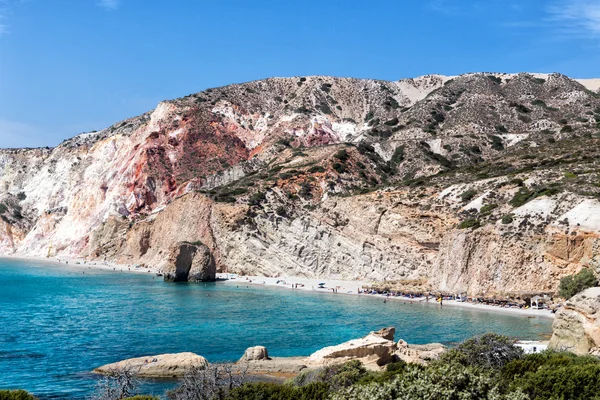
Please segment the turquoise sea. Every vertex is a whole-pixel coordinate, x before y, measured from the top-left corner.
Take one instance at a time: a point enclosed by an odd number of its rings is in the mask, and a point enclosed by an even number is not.
[[[370,331],[389,326],[397,327],[396,339],[401,338],[411,343],[439,342],[450,345],[475,335],[487,332],[496,332],[524,339],[537,339],[551,332],[551,320],[516,316],[446,307],[442,309],[433,304],[409,304],[393,301],[384,304],[380,298],[338,295],[239,285],[211,284],[181,284],[165,283],[150,275],[92,270],[40,262],[0,259],[0,389],[21,388],[31,391],[41,398],[88,398],[95,390],[96,380],[89,372],[97,366],[132,357],[164,353],[190,351],[204,356],[211,362],[237,360],[248,346],[265,345],[272,356],[291,356],[308,355],[321,348],[365,335]],[[147,385],[146,391],[160,393],[171,384],[153,381]]]

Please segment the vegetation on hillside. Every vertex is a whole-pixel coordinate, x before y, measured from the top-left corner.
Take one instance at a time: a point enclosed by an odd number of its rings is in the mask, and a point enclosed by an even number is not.
[[[569,299],[575,295],[588,288],[596,286],[598,284],[598,280],[593,272],[588,268],[584,268],[578,274],[570,275],[565,277],[560,280],[559,293],[560,296],[566,299]]]

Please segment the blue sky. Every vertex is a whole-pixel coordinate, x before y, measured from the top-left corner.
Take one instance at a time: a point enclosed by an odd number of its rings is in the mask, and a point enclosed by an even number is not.
[[[211,87],[275,76],[328,75],[394,80],[432,73],[451,75],[477,71],[520,72],[559,72],[578,78],[600,77],[600,0],[344,0],[283,0],[279,1],[203,0],[0,0],[0,147],[53,146],[81,132],[101,129],[121,120],[153,109],[159,101],[182,96]]]

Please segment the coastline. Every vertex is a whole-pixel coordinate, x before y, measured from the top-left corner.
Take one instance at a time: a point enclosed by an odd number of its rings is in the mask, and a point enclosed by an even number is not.
[[[296,277],[280,277],[242,276],[235,274],[217,273],[217,282],[225,284],[241,284],[257,286],[266,286],[292,290],[299,290],[317,293],[325,293],[339,295],[350,295],[377,298],[381,300],[411,303],[423,303],[438,307],[438,303],[432,298],[427,302],[424,298],[390,297],[377,294],[359,294],[358,290],[371,284],[370,282],[356,280],[352,281],[332,279],[315,279]],[[82,258],[54,257],[49,258],[18,255],[0,255],[0,258],[25,261],[31,261],[66,266],[83,270],[88,269],[97,269],[109,272],[119,272],[141,274],[156,274],[156,270],[152,268],[143,268],[133,265],[119,264],[106,261],[90,261]],[[476,304],[451,300],[445,300],[442,307],[457,307],[476,311],[501,313],[507,315],[512,315],[532,318],[536,317],[550,319],[554,319],[555,315],[548,310],[508,308],[483,304]],[[319,283],[325,283],[324,288],[319,288]],[[332,288],[337,288],[337,292],[333,292]],[[298,284],[296,288],[291,287]]]
[[[377,294],[359,294],[358,290],[371,284],[363,281],[352,281],[321,279],[298,278],[298,277],[273,278],[256,276],[239,276],[235,274],[229,274],[221,273],[219,282],[226,284],[242,284],[258,286],[266,286],[292,290],[299,290],[317,293],[325,293],[333,295],[349,295],[380,299],[382,301],[395,301],[407,303],[422,303],[437,307],[441,307],[432,297],[428,302],[422,298],[412,298],[388,296]],[[538,318],[554,319],[555,315],[550,310],[542,309],[541,310],[533,309],[506,308],[502,307],[483,304],[476,304],[451,300],[444,300],[442,307],[455,307],[485,312],[493,312],[531,318],[540,317]],[[319,283],[326,283],[325,288],[319,289]],[[236,278],[224,279],[227,275],[234,275]],[[291,287],[296,284],[300,285],[295,288]],[[336,293],[331,289],[338,288]]]
[[[31,261],[50,264],[59,265],[85,270],[86,269],[92,269],[101,270],[109,272],[120,272],[140,274],[152,274],[157,272],[154,268],[143,268],[132,265],[120,264],[106,261],[92,260],[87,260],[83,258],[61,257],[49,257],[51,258],[33,256],[13,255],[0,255],[0,259],[5,259],[21,261]]]

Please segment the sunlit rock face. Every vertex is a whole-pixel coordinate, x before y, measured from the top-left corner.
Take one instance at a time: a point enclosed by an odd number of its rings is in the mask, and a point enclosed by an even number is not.
[[[597,268],[600,225],[596,167],[600,97],[595,80],[576,81],[559,74],[471,74],[455,77],[433,75],[393,82],[325,77],[277,78],[217,88],[159,104],[155,110],[96,132],[81,134],[52,149],[17,149],[0,151],[0,253],[39,256],[83,257],[160,268],[176,242],[201,243],[211,252],[217,270],[252,274],[397,281],[451,291],[463,289],[479,293],[555,290],[561,277],[585,267]]]
[[[553,326],[553,335],[550,342],[550,347],[560,351],[570,351],[580,355],[592,354],[596,355],[600,354],[600,288],[590,288],[569,299],[564,306],[558,311]]]

